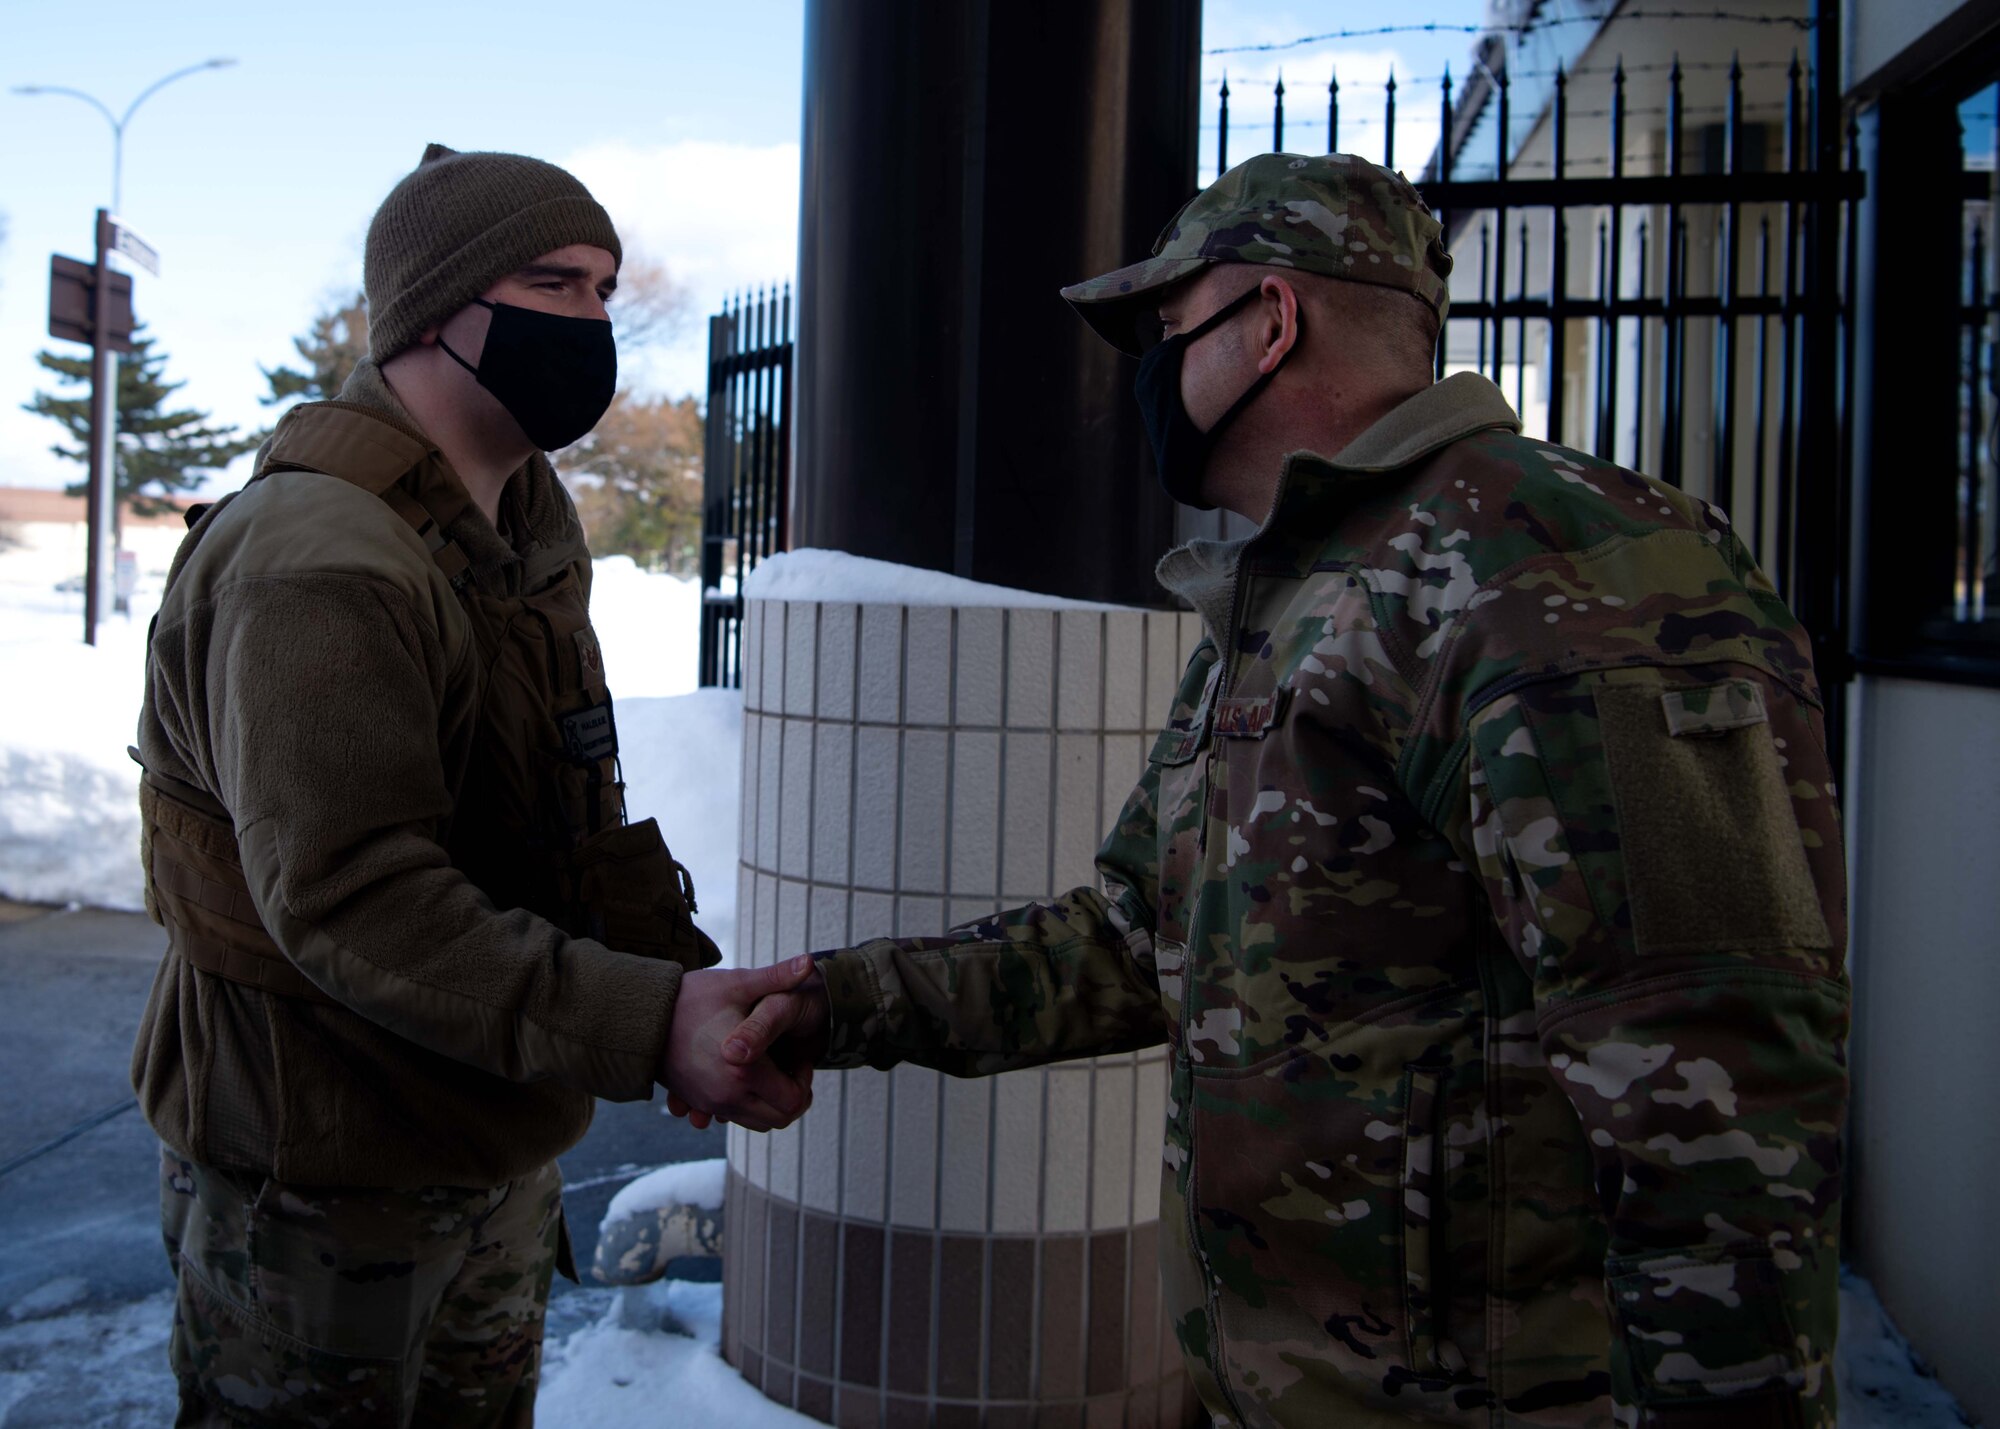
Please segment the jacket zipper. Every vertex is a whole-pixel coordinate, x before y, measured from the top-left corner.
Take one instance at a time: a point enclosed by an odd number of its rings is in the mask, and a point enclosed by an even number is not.
[[[1239,557],[1231,576],[1228,624],[1226,629],[1219,633],[1221,643],[1218,653],[1222,668],[1216,694],[1217,701],[1225,697],[1233,687],[1234,666],[1236,657],[1235,634],[1239,625],[1238,606],[1242,591],[1242,562],[1247,553],[1247,549]]]
[[[1186,956],[1185,987],[1180,1016],[1182,1038],[1179,1056],[1188,1067],[1187,1105],[1188,1181],[1183,1207],[1190,1247],[1199,1267],[1209,1328],[1210,1368],[1239,1429],[1247,1423],[1238,1403],[1226,1368],[1216,1278],[1202,1244],[1198,1210],[1198,1166],[1196,1154],[1195,1093],[1189,1044],[1192,1004],[1197,986],[1194,963],[1196,940],[1190,936]],[[1232,683],[1237,604],[1242,588],[1239,560],[1237,570],[1232,574],[1229,629],[1223,634],[1228,648],[1219,651],[1221,671],[1204,726],[1212,730],[1214,709]],[[1200,837],[1196,853],[1197,875],[1206,865],[1209,808],[1213,792],[1216,740],[1209,734],[1202,790]],[[1202,893],[1198,893],[1196,904],[1189,910],[1188,929],[1191,936],[1200,923]],[[1200,887],[1206,891],[1205,878]]]

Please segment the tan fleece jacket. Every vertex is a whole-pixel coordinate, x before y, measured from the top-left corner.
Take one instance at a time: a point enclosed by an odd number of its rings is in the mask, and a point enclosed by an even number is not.
[[[382,499],[318,471],[280,471],[228,499],[176,558],[151,644],[138,750],[147,767],[209,793],[231,813],[246,877],[264,926],[303,972],[342,1006],[322,1007],[207,976],[170,952],[159,971],[135,1048],[133,1080],[148,1119],[168,1145],[196,1159],[310,1185],[497,1185],[574,1145],[589,1124],[593,1099],[646,1100],[664,1047],[682,968],[577,939],[524,910],[501,911],[451,863],[442,841],[475,728],[481,668],[468,618],[416,535]],[[572,504],[539,455],[509,481],[497,532],[474,507],[448,532],[472,560],[475,581],[496,594],[533,590],[588,556]],[[340,395],[382,415],[348,414],[322,448],[330,465],[426,448],[374,365],[366,364]]]

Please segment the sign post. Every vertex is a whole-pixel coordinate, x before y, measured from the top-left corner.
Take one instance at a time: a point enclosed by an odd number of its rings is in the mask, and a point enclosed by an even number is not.
[[[122,252],[157,274],[158,254],[135,234],[120,227],[105,209],[96,213],[95,264],[88,264],[60,255],[52,256],[48,333],[55,338],[88,343],[92,346],[90,416],[87,438],[88,479],[85,596],[85,641],[95,645],[97,623],[113,602],[116,480],[117,353],[133,351],[132,280],[128,275],[112,271],[107,260],[112,251]]]
[[[92,322],[92,381],[89,455],[85,625],[85,642],[95,645],[97,623],[108,610],[113,567],[109,549],[115,527],[116,473],[116,408],[117,359],[103,321]],[[108,261],[115,242],[115,227],[105,209],[96,212],[96,227],[93,317],[111,312],[111,272]]]

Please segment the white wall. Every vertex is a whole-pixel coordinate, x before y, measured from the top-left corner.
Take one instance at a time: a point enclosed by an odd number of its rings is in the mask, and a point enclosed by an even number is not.
[[[2000,1218],[1992,1200],[2000,1183],[2000,952],[2000,691],[1895,679],[1865,679],[1859,691],[1858,774],[1849,813],[1854,866],[1852,954],[1856,986],[1851,1215],[1855,1256],[1904,1330],[1976,1420],[2000,1424],[2000,1300],[1992,1291],[2000,1266]]]
[[[1845,69],[1842,88],[1845,92],[1864,84],[1884,65],[1964,5],[1965,0],[1847,0],[1841,7]]]

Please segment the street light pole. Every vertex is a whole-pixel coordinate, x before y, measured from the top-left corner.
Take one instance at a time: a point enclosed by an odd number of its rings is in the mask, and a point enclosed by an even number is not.
[[[172,72],[150,84],[133,99],[121,116],[114,116],[109,108],[94,96],[72,87],[36,85],[17,85],[12,92],[26,96],[53,95],[72,97],[88,104],[100,113],[112,129],[114,144],[111,212],[115,215],[122,213],[122,145],[125,129],[140,106],[155,93],[175,81],[203,71],[233,66],[237,60],[219,56]]]
[[[236,60],[218,57],[171,72],[144,88],[118,117],[94,95],[66,86],[15,85],[13,92],[24,96],[59,95],[77,99],[97,110],[111,127],[113,138],[112,202],[110,212],[100,209],[96,215],[96,296],[93,341],[91,420],[88,454],[89,479],[86,572],[85,641],[95,645],[97,620],[106,605],[105,596],[116,581],[116,548],[118,544],[116,452],[118,360],[104,325],[109,309],[110,256],[114,221],[122,209],[122,145],[126,128],[141,104],[165,86],[198,72],[232,66]]]

